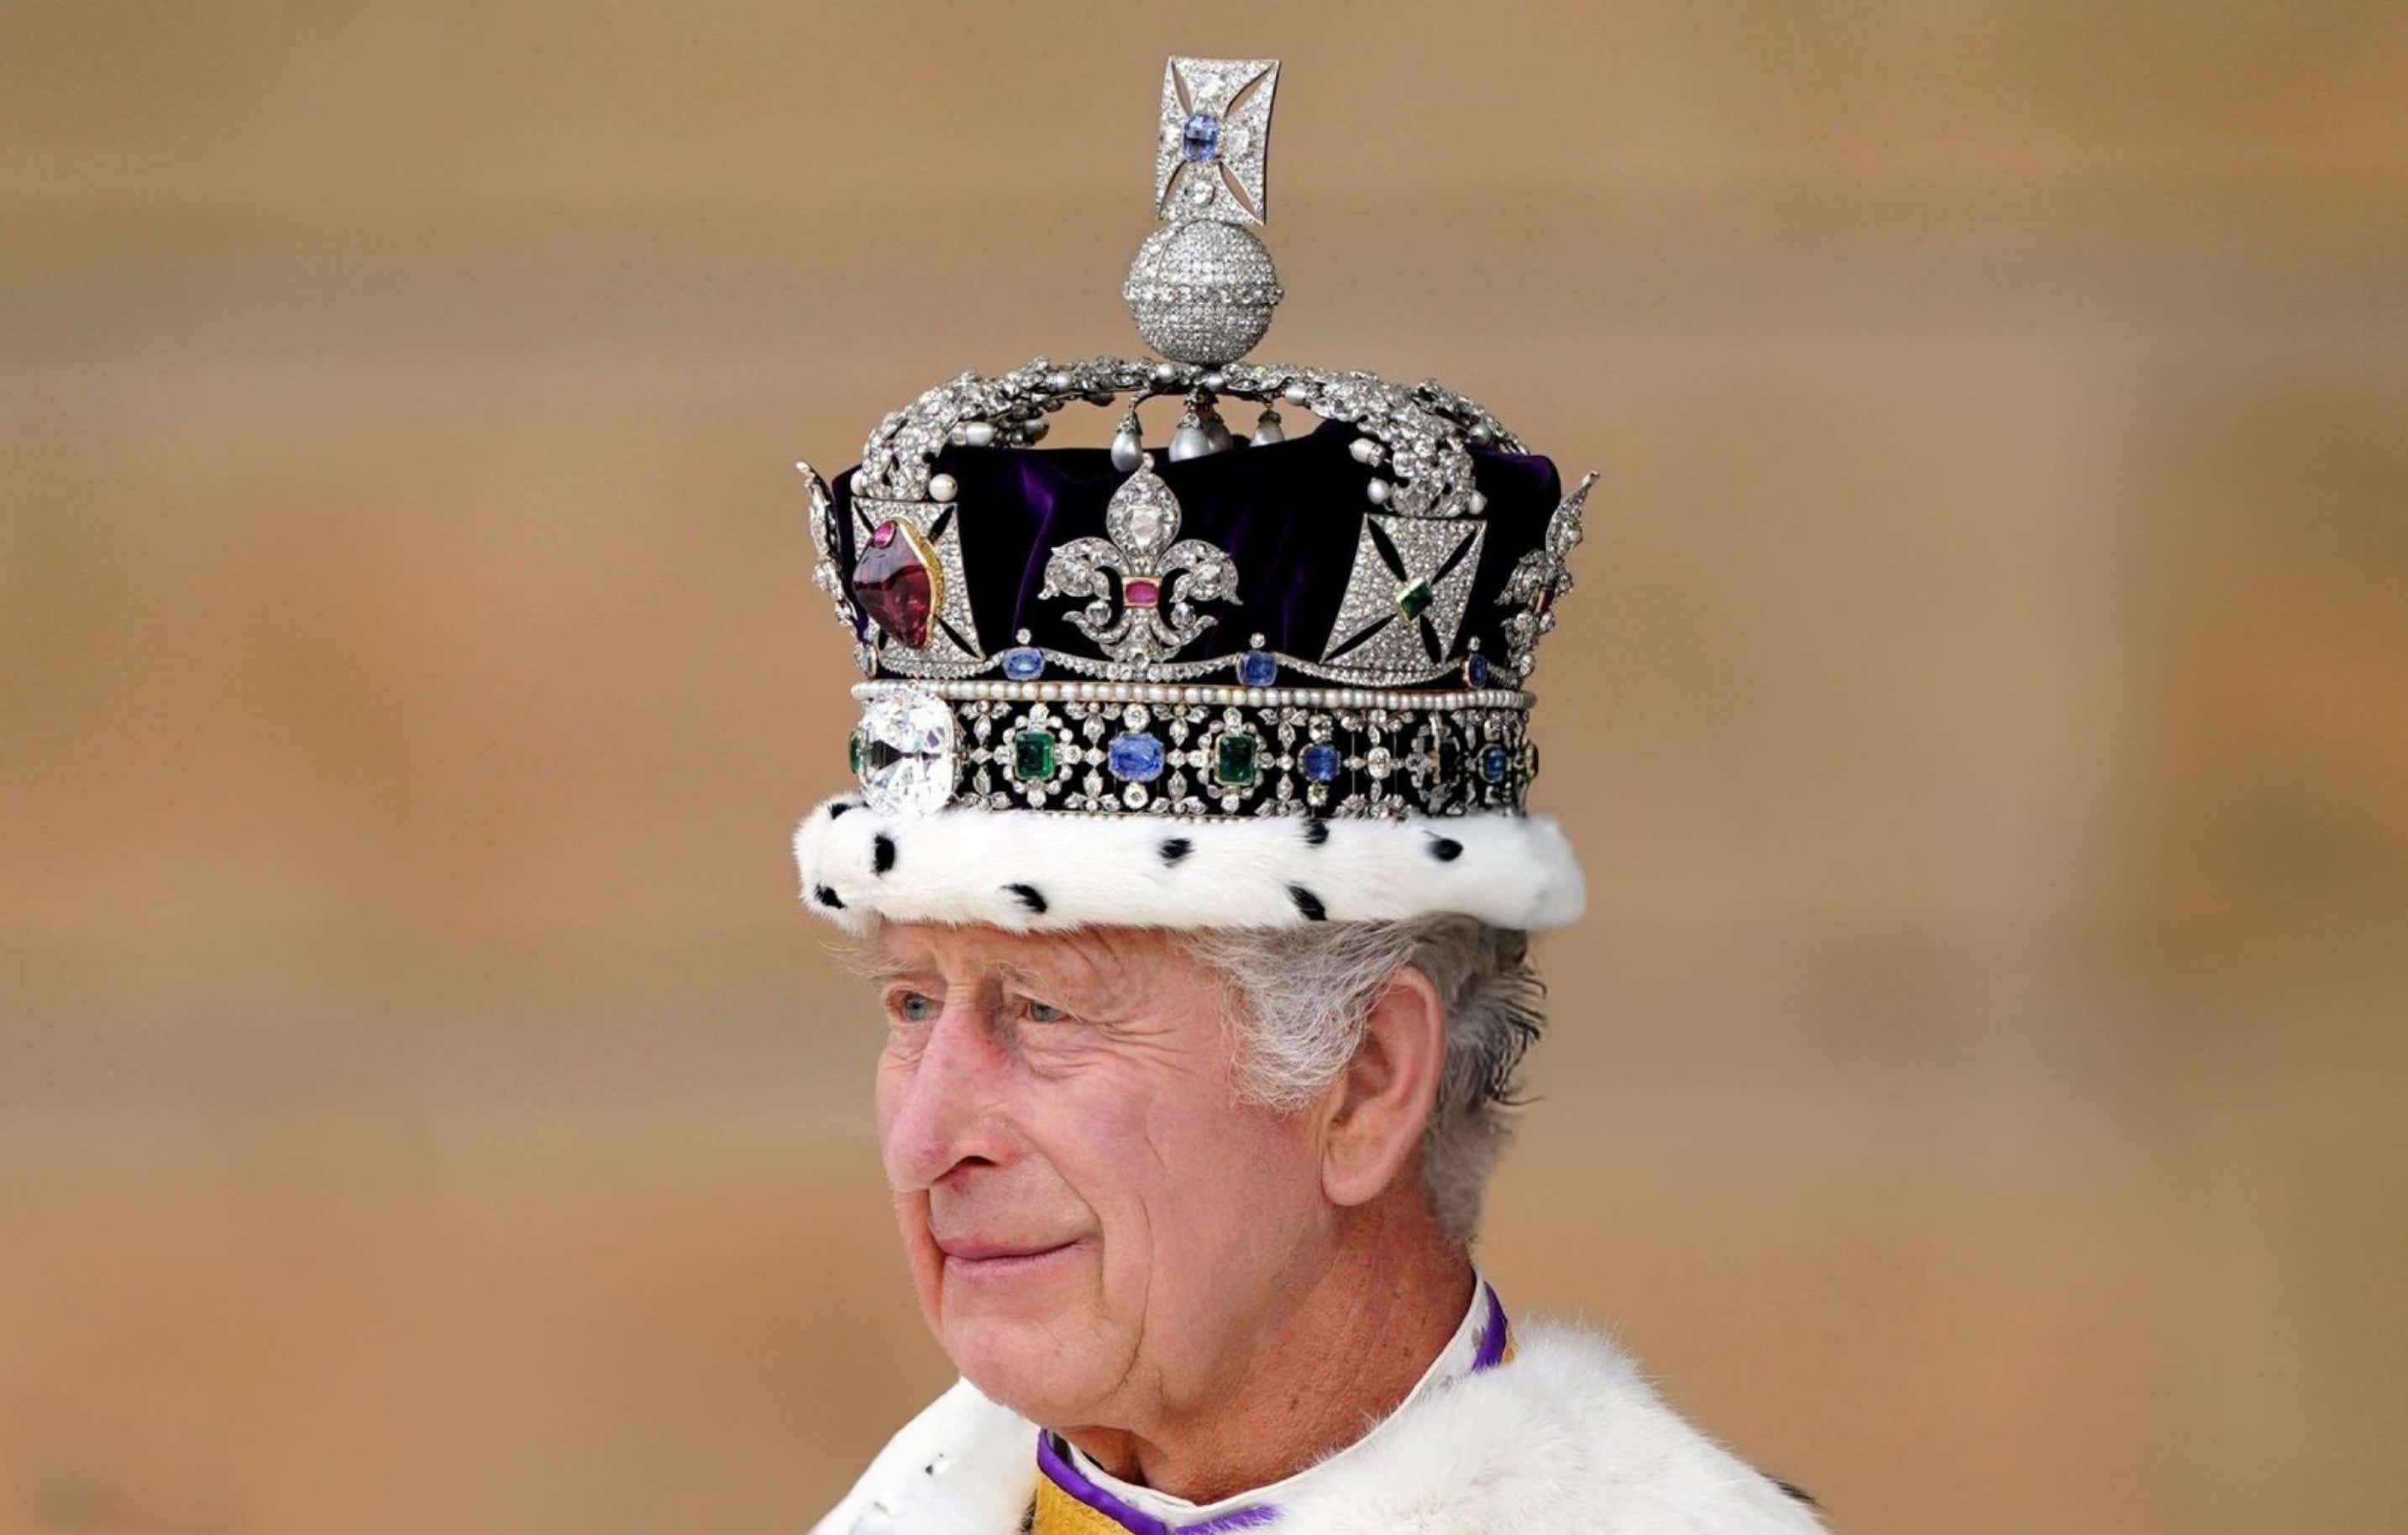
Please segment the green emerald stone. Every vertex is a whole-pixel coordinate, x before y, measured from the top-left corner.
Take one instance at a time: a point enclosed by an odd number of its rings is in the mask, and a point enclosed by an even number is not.
[[[862,768],[863,745],[861,738],[857,733],[849,737],[848,743],[849,768],[852,774],[858,778]]]
[[[1417,620],[1432,607],[1436,595],[1427,579],[1416,579],[1398,592],[1396,601],[1398,610],[1407,620]]]
[[[1055,737],[1049,731],[1028,730],[1018,733],[1013,739],[1012,775],[1021,782],[1039,782],[1053,778],[1055,768]]]
[[[1219,738],[1214,759],[1214,776],[1217,782],[1229,787],[1247,787],[1255,783],[1259,776],[1259,746],[1257,738],[1251,734],[1230,732]]]

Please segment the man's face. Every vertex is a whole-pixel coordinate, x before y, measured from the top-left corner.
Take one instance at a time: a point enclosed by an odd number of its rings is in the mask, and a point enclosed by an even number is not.
[[[1306,1275],[1331,1227],[1311,1118],[1240,1104],[1219,981],[1161,932],[1103,929],[1034,938],[977,927],[893,926],[880,940],[883,1003],[891,1032],[878,1069],[878,1112],[882,1156],[924,1317],[958,1369],[987,1395],[1052,1427],[1123,1424],[1209,1397],[1215,1379],[1241,1367],[1287,1286]]]

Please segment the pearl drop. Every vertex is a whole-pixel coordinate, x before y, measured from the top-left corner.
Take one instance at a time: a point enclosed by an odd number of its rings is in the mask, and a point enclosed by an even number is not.
[[[1112,438],[1110,450],[1111,462],[1115,469],[1125,473],[1132,473],[1145,463],[1145,453],[1141,438],[1135,429],[1122,429]]]
[[[1487,497],[1482,493],[1474,491],[1469,497],[1469,509],[1475,514],[1484,513],[1488,506]]]
[[[1209,452],[1216,452],[1227,450],[1233,445],[1233,438],[1225,421],[1215,414],[1205,426],[1205,434]]]
[[[1373,479],[1367,484],[1367,496],[1375,505],[1386,505],[1391,493],[1391,488],[1388,482],[1383,480]]]
[[[986,446],[992,444],[996,435],[996,429],[991,422],[971,422],[964,424],[961,429],[963,440],[972,446]]]
[[[1285,440],[1282,421],[1277,412],[1266,409],[1260,416],[1251,439],[1254,446],[1265,446]]]
[[[931,500],[938,502],[951,502],[957,493],[957,482],[952,475],[939,473],[931,477],[927,486],[927,494]]]
[[[1207,455],[1211,450],[1208,436],[1200,425],[1183,423],[1173,433],[1168,451],[1168,456],[1174,463]]]
[[[1349,454],[1358,462],[1367,465],[1376,464],[1380,459],[1382,451],[1379,442],[1367,436],[1358,436],[1349,445]]]

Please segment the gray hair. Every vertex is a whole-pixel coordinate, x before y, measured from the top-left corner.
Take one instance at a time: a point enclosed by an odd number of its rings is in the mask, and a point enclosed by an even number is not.
[[[1279,1109],[1300,1109],[1334,1082],[1358,1048],[1369,1011],[1397,974],[1409,967],[1427,977],[1445,1008],[1445,1054],[1436,1099],[1421,1147],[1423,1180],[1433,1214],[1451,1240],[1469,1242],[1475,1229],[1488,1179],[1510,1137],[1509,1112],[1520,1103],[1515,1075],[1524,1053],[1541,1030],[1544,987],[1528,959],[1528,935],[1456,914],[1397,922],[1338,924],[1283,929],[1213,929],[1184,935],[1194,955],[1225,976],[1240,1016],[1234,1018],[1240,1086],[1250,1101]]]

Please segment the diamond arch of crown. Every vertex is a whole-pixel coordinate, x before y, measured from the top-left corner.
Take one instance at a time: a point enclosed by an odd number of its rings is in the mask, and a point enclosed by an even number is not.
[[[1366,462],[1373,475],[1370,499],[1389,514],[1440,518],[1475,515],[1484,509],[1472,483],[1471,446],[1524,452],[1523,443],[1481,406],[1432,380],[1407,386],[1361,372],[1239,362],[1221,366],[1107,356],[1057,365],[1043,357],[994,378],[967,371],[885,417],[867,438],[854,482],[857,494],[894,500],[929,500],[933,460],[949,444],[1031,446],[1047,435],[1049,416],[1077,402],[1130,409],[1154,396],[1182,395],[1202,406],[1223,395],[1275,407],[1285,404],[1354,425],[1379,448]]]
[[[1269,406],[1292,405],[1358,429],[1352,454],[1367,469],[1366,497],[1391,527],[1484,526],[1485,500],[1473,485],[1471,448],[1526,453],[1523,442],[1479,404],[1432,380],[1407,386],[1367,372],[1240,362],[1220,366],[1108,356],[1059,365],[1043,357],[995,378],[967,371],[883,419],[869,437],[852,485],[854,509],[882,503],[931,515],[950,514],[957,488],[932,465],[948,444],[1032,446],[1048,435],[1051,415],[1077,402],[1134,411],[1149,398],[1185,396],[1193,414],[1224,395]],[[864,616],[836,563],[837,513],[828,487],[807,464],[799,464],[810,489],[815,583],[829,596],[865,676],[881,672],[934,680],[968,678],[997,668],[1006,653],[982,656],[945,642],[918,652],[863,635]],[[1583,504],[1597,477],[1592,473],[1567,494],[1551,519],[1544,546],[1524,556],[1508,585],[1505,652],[1464,663],[1469,674],[1530,675],[1539,640],[1555,624],[1552,603],[1570,583],[1564,558],[1579,539]],[[1272,663],[1299,674],[1357,686],[1398,686],[1435,681],[1452,667],[1375,653],[1368,645],[1360,656],[1268,654]],[[1047,649],[1042,662],[1100,679],[1195,680],[1225,668],[1226,660],[1101,659]]]

